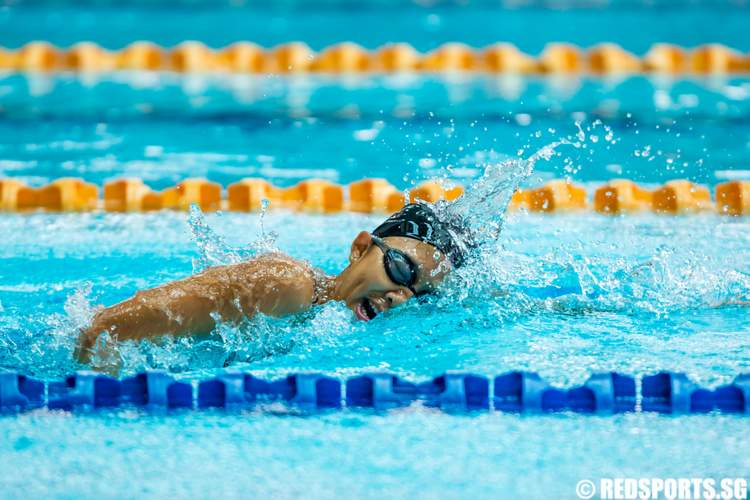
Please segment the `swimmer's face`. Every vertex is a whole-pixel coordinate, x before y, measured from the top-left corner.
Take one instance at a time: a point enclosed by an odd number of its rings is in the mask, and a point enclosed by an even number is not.
[[[374,242],[370,233],[363,231],[353,241],[350,254],[350,264],[341,274],[338,279],[336,293],[354,313],[359,320],[367,321],[384,312],[405,302],[415,295],[407,286],[400,285],[391,280],[384,267],[384,252]],[[435,288],[449,271],[451,266],[444,256],[433,246],[414,239],[403,237],[387,237],[382,239],[387,246],[404,253],[417,267],[417,280],[412,287],[417,293],[430,291]]]

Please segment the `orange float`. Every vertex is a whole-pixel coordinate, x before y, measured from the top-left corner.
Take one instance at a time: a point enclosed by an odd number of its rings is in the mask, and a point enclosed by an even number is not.
[[[104,71],[113,69],[116,64],[116,59],[111,53],[103,49],[97,45],[89,42],[82,42],[71,47],[64,55],[64,64],[66,68],[76,71]]]
[[[389,196],[398,190],[386,180],[377,178],[368,178],[349,184],[350,210],[356,212],[370,213],[375,212],[389,212]]]
[[[667,183],[653,193],[652,206],[652,210],[657,213],[670,214],[679,214],[703,211],[711,208],[711,200],[709,190],[704,186],[697,185],[685,180],[674,180]]]
[[[192,41],[188,41],[180,44],[173,49],[169,54],[169,64],[172,69],[178,72],[209,72],[218,69],[218,62],[215,53],[201,42]]]
[[[456,199],[463,194],[463,187],[458,185],[446,187],[444,182],[437,180],[430,180],[422,183],[418,186],[410,190],[410,201],[413,202],[420,200],[432,203],[442,200],[446,200],[451,201]]]
[[[224,69],[235,72],[244,73],[259,73],[263,71],[264,67],[265,54],[262,48],[255,44],[247,42],[237,42],[223,49],[218,55],[218,64]]]
[[[420,60],[420,55],[411,45],[403,43],[398,43],[394,44],[389,44],[384,46],[379,49],[372,59],[373,69],[385,72],[403,72],[414,71],[418,67]]]
[[[370,57],[368,52],[359,45],[350,42],[346,42],[329,47],[319,54],[314,60],[311,66],[312,71],[332,73],[344,73],[363,72],[368,70],[370,65]]]
[[[406,202],[406,198],[404,193],[400,191],[392,191],[387,197],[387,213],[394,213],[400,210],[405,206]]]
[[[690,55],[690,67],[693,72],[700,74],[725,73],[740,71],[744,68],[744,61],[741,54],[734,50],[719,44],[709,44],[696,48]]]
[[[228,186],[227,193],[229,210],[236,211],[258,211],[262,209],[264,199],[270,200],[269,196],[271,188],[270,183],[263,179],[257,178],[247,178],[239,181]]]
[[[39,200],[39,195],[40,189],[24,186],[23,186],[18,189],[16,196],[16,210],[20,212],[35,210],[40,209]]]
[[[330,213],[340,212],[346,209],[345,200],[345,195],[343,186],[335,184],[324,188],[323,197],[324,202],[323,205],[323,212]]]
[[[615,73],[626,73],[637,72],[641,70],[642,66],[640,59],[630,52],[626,51],[616,44],[606,43],[592,48],[587,55],[589,69],[594,73],[604,74]]]
[[[446,43],[424,56],[419,66],[421,70],[436,72],[445,72],[468,71],[477,69],[477,58],[473,50],[469,47],[460,43]]]
[[[138,211],[142,209],[142,203],[144,196],[151,191],[140,179],[134,178],[132,179],[120,179],[106,183],[104,187],[104,210],[114,212],[125,212]]]
[[[50,184],[36,190],[36,207],[51,211],[85,211],[97,209],[98,199],[98,188],[94,185],[77,178],[61,178],[54,181]]]
[[[654,44],[643,59],[643,65],[646,71],[661,73],[680,73],[686,70],[687,64],[687,56],[684,50],[680,47],[668,44]]]
[[[482,54],[483,68],[489,72],[502,73],[526,73],[533,72],[536,63],[533,58],[517,49],[514,45],[505,43],[498,43],[485,48]]]
[[[135,42],[119,52],[116,57],[116,64],[119,69],[134,70],[143,70],[154,71],[162,69],[166,66],[166,57],[164,52],[160,47],[148,42]]]
[[[277,46],[274,50],[266,54],[264,67],[266,71],[278,73],[295,73],[307,71],[310,67],[314,57],[314,53],[306,44],[297,42]]]
[[[508,209],[512,211],[519,210],[524,208],[528,209],[529,205],[529,191],[522,189],[518,189],[512,196],[508,206]]]
[[[59,51],[53,46],[46,42],[30,42],[21,48],[17,55],[16,63],[18,68],[23,71],[39,71],[44,72],[54,70],[60,68],[61,58]]]
[[[5,211],[17,211],[18,191],[27,186],[23,183],[14,179],[5,178],[7,179],[0,179],[0,210]]]
[[[605,214],[617,214],[650,210],[653,197],[653,192],[640,187],[632,181],[618,179],[609,181],[607,184],[597,189],[594,195],[594,208],[597,212]]]
[[[221,209],[221,186],[216,183],[210,182],[205,179],[199,178],[191,178],[183,181],[174,187],[168,188],[161,192],[159,203],[157,203],[155,197],[144,198],[143,202],[144,206],[149,206],[149,209],[157,209],[164,208],[168,209],[187,210],[192,204],[196,204],[204,211],[213,211]]]
[[[583,66],[581,54],[579,48],[570,44],[556,43],[547,45],[538,60],[538,69],[543,73],[569,73],[580,72]]]
[[[717,210],[720,214],[737,216],[750,215],[750,181],[733,181],[720,184],[716,187],[716,200]]]
[[[557,212],[579,210],[585,209],[587,205],[585,189],[566,180],[555,180],[548,183],[543,187],[531,190],[528,195],[529,210],[536,212]]]
[[[344,198],[343,187],[326,180],[315,179],[311,179],[300,182],[295,188],[293,192],[297,194],[297,208],[302,210],[314,212],[338,212],[342,210]]]
[[[17,55],[15,52],[7,50],[1,47],[0,48],[0,70],[4,70],[15,69],[17,66]]]
[[[145,212],[153,211],[157,211],[163,209],[162,197],[162,193],[152,191],[145,193],[141,200],[141,210]]]

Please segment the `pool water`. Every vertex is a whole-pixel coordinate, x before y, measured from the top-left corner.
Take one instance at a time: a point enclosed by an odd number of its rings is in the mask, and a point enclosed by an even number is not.
[[[578,418],[567,416],[522,417],[492,414],[462,416],[406,410],[382,415],[335,413],[312,418],[278,415],[196,413],[172,417],[145,416],[130,412],[102,416],[28,415],[2,421],[3,460],[15,473],[2,476],[3,495],[55,496],[85,498],[110,497],[240,497],[257,496],[323,498],[341,497],[370,498],[394,497],[399,498],[575,498],[575,485],[580,479],[606,477],[746,477],[749,467],[745,417],[711,416],[668,418],[644,414]]]
[[[610,218],[596,215],[542,216],[518,214],[508,219],[499,245],[487,255],[487,269],[466,293],[449,292],[431,305],[407,305],[364,325],[340,305],[328,305],[306,320],[259,320],[243,333],[225,330],[211,340],[123,348],[126,374],[151,367],[170,370],[187,381],[229,369],[243,369],[268,378],[296,371],[323,371],[341,379],[365,371],[388,371],[420,381],[450,368],[492,375],[515,369],[533,370],[560,387],[581,384],[593,371],[614,370],[639,377],[665,369],[684,372],[702,385],[717,386],[750,369],[750,318],[746,308],[726,304],[750,295],[750,221],[712,216]],[[0,419],[2,461],[18,472],[1,479],[4,492],[81,496],[260,495],[331,497],[341,495],[446,497],[489,496],[573,498],[578,479],[618,476],[748,476],[746,418],[720,415],[670,417],[648,414],[597,417],[574,415],[445,414],[417,406],[383,413],[350,410],[304,416],[282,408],[235,413],[211,412],[157,416],[131,410],[76,416],[41,411]],[[76,368],[70,357],[74,328],[89,311],[89,304],[113,303],[142,288],[187,275],[201,262],[222,261],[228,248],[240,253],[260,237],[261,216],[225,213],[206,216],[215,245],[197,246],[186,214],[5,215],[0,220],[3,235],[0,337],[0,365],[47,379],[60,377]],[[314,216],[277,212],[266,215],[262,227],[278,232],[277,247],[334,273],[345,265],[348,244],[358,230],[375,226],[379,217],[358,215]],[[128,477],[106,471],[129,470]]]
[[[298,38],[317,50],[334,43],[351,40],[370,49],[394,41],[406,41],[424,52],[446,42],[460,41],[472,46],[484,46],[500,41],[507,41],[530,53],[539,53],[549,41],[562,41],[588,46],[606,41],[617,43],[634,52],[645,53],[653,43],[666,42],[689,46],[710,42],[723,43],[744,51],[750,50],[750,42],[745,31],[750,15],[746,0],[692,0],[684,2],[673,0],[526,0],[522,1],[466,0],[411,1],[407,0],[294,0],[249,2],[221,0],[129,0],[114,3],[104,0],[84,2],[48,0],[9,3],[0,12],[0,43],[14,48],[38,38],[64,47],[83,40],[93,40],[110,49],[120,48],[140,38],[169,46],[188,40],[199,40],[215,48],[240,40],[251,40],[264,46],[272,46]]]
[[[248,176],[262,176],[283,187],[315,176],[344,184],[365,177],[384,177],[402,189],[438,176],[472,187],[488,167],[517,168],[547,144],[564,141],[547,160],[537,161],[524,186],[568,176],[591,190],[610,178],[629,178],[651,187],[679,177],[709,185],[750,177],[750,80],[746,76],[698,78],[572,76],[543,78],[477,75],[409,75],[342,78],[121,73],[104,75],[0,74],[0,174],[39,186],[61,176],[77,176],[99,185],[122,176],[141,177],[156,190],[197,175],[226,185]],[[220,326],[211,338],[123,345],[123,376],[156,367],[187,381],[228,370],[247,370],[266,379],[300,371],[320,371],[340,379],[375,369],[419,381],[453,369],[493,376],[511,370],[533,370],[560,388],[581,384],[594,372],[615,370],[638,378],[664,370],[682,372],[705,387],[721,386],[750,366],[750,268],[750,220],[705,214],[686,217],[504,214],[501,204],[476,206],[492,223],[504,222],[500,239],[485,245],[479,261],[451,279],[428,304],[408,304],[363,325],[339,304],[328,304],[301,318],[255,318],[240,329]],[[609,416],[445,413],[415,405],[385,412],[347,410],[306,413],[283,407],[154,415],[131,409],[86,414],[40,411],[0,417],[0,497],[261,497],[574,498],[577,481],[605,477],[750,477],[747,417],[720,414],[671,416],[644,413]],[[39,38],[63,46],[87,39],[114,50],[141,38],[167,46],[192,38],[214,47],[249,38],[267,47],[299,38],[315,49],[348,39],[370,48],[400,40],[427,51],[446,41],[463,41],[475,47],[506,40],[535,55],[551,40],[588,45],[610,40],[642,55],[655,41],[691,45],[717,41],[747,52],[750,11],[744,2],[585,2],[441,2],[429,6],[392,0],[363,2],[301,0],[230,5],[219,0],[79,3],[41,0],[0,6],[0,46],[15,47]],[[265,214],[164,212],[141,214],[0,214],[0,367],[54,381],[80,368],[71,357],[77,330],[100,304],[112,304],[144,289],[272,246],[334,274],[346,265],[349,245],[358,231],[375,227],[383,216],[345,213],[327,216],[274,211]]]
[[[119,176],[139,176],[157,190],[191,176],[202,176],[225,185],[248,176],[262,176],[283,187],[313,177],[347,183],[368,176],[384,177],[401,188],[423,179],[446,176],[468,184],[482,173],[481,163],[497,155],[528,157],[546,144],[579,134],[577,121],[587,134],[583,149],[561,148],[561,156],[537,165],[529,185],[569,174],[582,183],[623,177],[649,184],[685,177],[710,185],[748,175],[750,82],[746,77],[703,80],[632,77],[618,80],[581,77],[540,78],[471,76],[404,76],[352,78],[204,75],[181,77],[171,74],[123,73],[111,76],[0,75],[0,175],[18,177],[37,185],[61,176],[77,176],[98,184]]]

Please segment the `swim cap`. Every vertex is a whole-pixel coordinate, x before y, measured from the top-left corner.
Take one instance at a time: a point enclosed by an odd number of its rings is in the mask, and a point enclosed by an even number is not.
[[[375,229],[372,234],[381,238],[393,236],[412,238],[432,245],[445,255],[456,268],[461,266],[465,260],[465,252],[455,239],[462,232],[459,228],[447,222],[440,220],[432,209],[428,205],[420,203],[413,203],[406,206],[391,216]]]

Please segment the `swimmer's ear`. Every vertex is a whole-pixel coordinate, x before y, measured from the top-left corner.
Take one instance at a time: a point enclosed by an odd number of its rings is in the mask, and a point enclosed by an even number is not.
[[[361,231],[355,238],[352,243],[349,259],[351,263],[360,259],[366,252],[372,244],[372,238],[369,232],[365,231]]]

